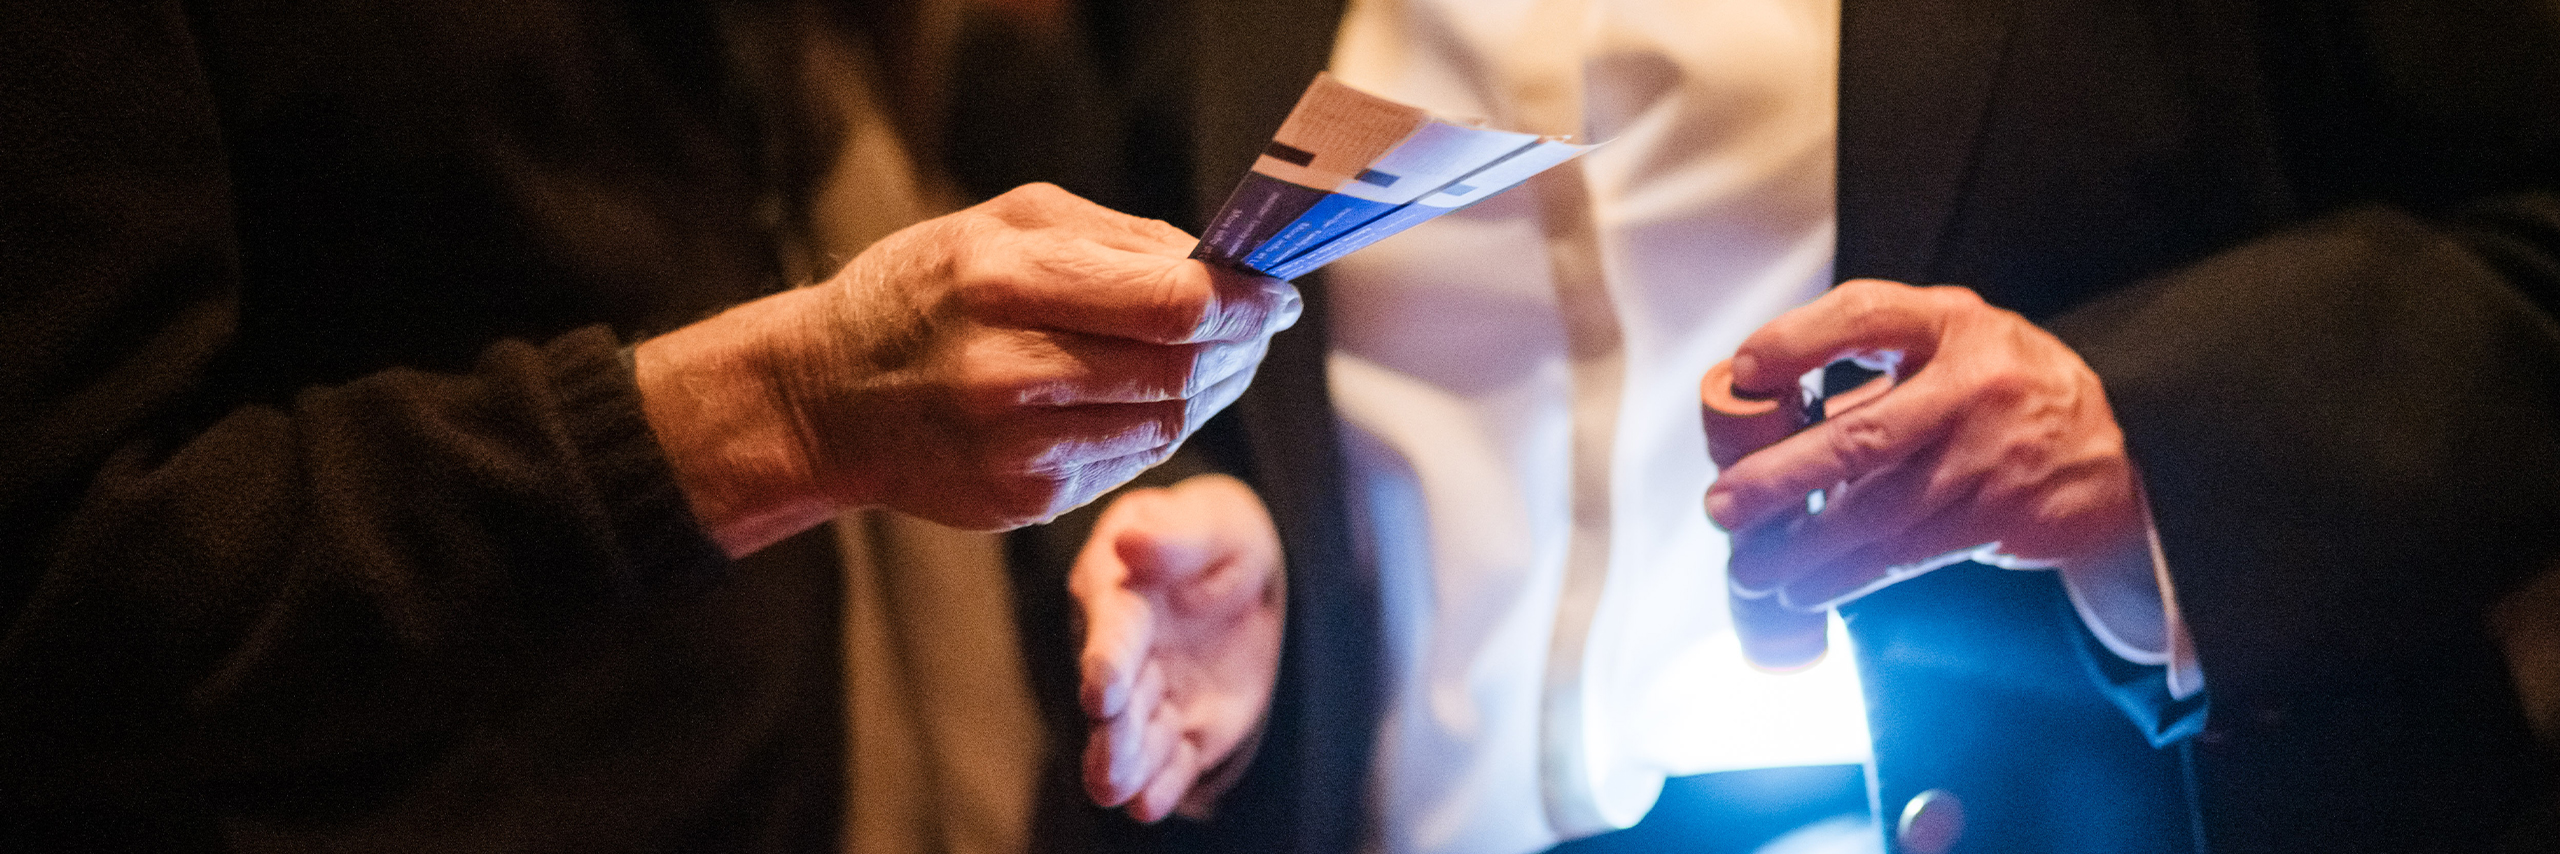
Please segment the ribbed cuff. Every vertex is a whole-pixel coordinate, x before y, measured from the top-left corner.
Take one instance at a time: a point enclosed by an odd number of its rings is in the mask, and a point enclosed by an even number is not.
[[[726,554],[699,523],[669,461],[644,415],[630,347],[622,346],[603,326],[582,328],[557,338],[545,347],[571,439],[580,455],[579,461],[605,506],[618,550],[617,564],[631,569],[624,583],[639,592],[696,585],[719,573],[728,563]]]

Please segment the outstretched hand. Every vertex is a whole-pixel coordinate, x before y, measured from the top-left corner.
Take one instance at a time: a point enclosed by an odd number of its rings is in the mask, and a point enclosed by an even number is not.
[[[1177,811],[1199,816],[1232,782],[1234,767],[1247,760],[1270,700],[1278,666],[1283,615],[1282,553],[1276,530],[1260,500],[1240,481],[1221,475],[1202,475],[1167,488],[1135,490],[1121,495],[1106,508],[1071,571],[1070,584],[1087,631],[1081,659],[1083,705],[1091,724],[1083,775],[1089,795],[1102,807],[1122,807],[1139,821],[1153,822]]]
[[[1721,473],[1706,495],[1709,516],[1735,538],[1730,574],[1738,596],[1769,597],[1798,612],[1826,609],[1960,556],[2009,567],[2141,573],[2136,585],[2149,581],[2146,518],[2123,437],[2094,372],[2060,340],[2016,314],[1988,305],[1969,289],[1857,280],[1773,321],[1747,339],[1732,362],[1734,387],[1747,395],[1792,390],[1802,375],[1847,356],[1898,362],[1899,381],[1888,391],[1740,459]],[[2135,606],[2127,620],[2158,623]]]

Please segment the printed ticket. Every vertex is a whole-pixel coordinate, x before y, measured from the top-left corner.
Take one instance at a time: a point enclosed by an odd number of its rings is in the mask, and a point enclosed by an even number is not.
[[[1501,130],[1435,117],[1421,109],[1360,91],[1320,73],[1208,226],[1192,257],[1290,280],[1402,230],[1496,194],[1592,148],[1566,139]]]

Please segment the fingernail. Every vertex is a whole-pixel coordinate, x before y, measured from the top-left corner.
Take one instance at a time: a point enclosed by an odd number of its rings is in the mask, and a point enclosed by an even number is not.
[[[1730,361],[1732,374],[1735,378],[1734,387],[1736,391],[1758,394],[1763,392],[1749,381],[1757,376],[1756,358],[1748,354],[1738,353]]]

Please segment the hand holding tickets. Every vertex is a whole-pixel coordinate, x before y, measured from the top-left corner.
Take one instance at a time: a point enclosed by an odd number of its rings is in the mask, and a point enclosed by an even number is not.
[[[903,229],[867,248],[828,281],[767,296],[640,345],[634,367],[648,418],[699,517],[731,554],[745,554],[823,521],[842,507],[886,507],[949,526],[993,530],[1047,520],[1107,492],[1163,459],[1247,386],[1273,334],[1295,322],[1303,304],[1289,284],[1184,258],[1193,239],[1169,224],[1122,215],[1049,185],[1028,185],[973,207]]]

